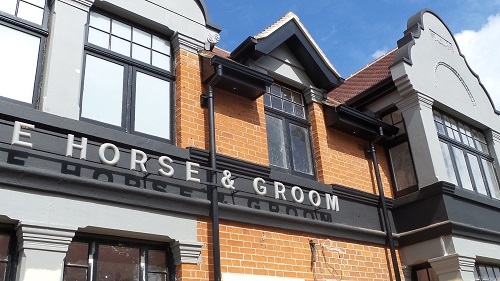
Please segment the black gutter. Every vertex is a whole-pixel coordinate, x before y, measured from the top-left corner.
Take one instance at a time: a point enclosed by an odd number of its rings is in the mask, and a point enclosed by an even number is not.
[[[220,243],[219,234],[219,218],[218,195],[217,183],[216,182],[217,178],[216,171],[217,167],[216,162],[215,126],[214,115],[214,87],[220,79],[222,74],[222,68],[220,65],[216,67],[215,75],[208,84],[208,93],[207,100],[208,104],[209,138],[209,159],[211,171],[208,173],[209,191],[208,199],[210,200],[210,217],[212,221],[212,243],[213,261],[214,281],[221,281]]]
[[[370,141],[370,147],[367,152],[371,152],[371,156],[373,163],[376,176],[377,184],[379,192],[380,200],[382,205],[382,209],[387,237],[391,254],[391,257],[396,281],[401,281],[401,279],[394,243],[394,238],[392,234],[392,228],[390,223],[388,210],[383,188],[383,184],[381,178],[380,171],[378,165],[374,143],[383,138],[383,129],[384,128],[380,127],[378,136],[374,140]]]

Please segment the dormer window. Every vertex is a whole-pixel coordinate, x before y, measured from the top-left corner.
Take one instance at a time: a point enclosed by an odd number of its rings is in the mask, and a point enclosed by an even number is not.
[[[309,127],[304,100],[302,94],[297,91],[291,89],[277,84],[272,84],[270,93],[265,94],[264,99],[266,114],[267,137],[268,141],[269,161],[270,165],[280,171],[300,176],[311,177],[314,175]]]

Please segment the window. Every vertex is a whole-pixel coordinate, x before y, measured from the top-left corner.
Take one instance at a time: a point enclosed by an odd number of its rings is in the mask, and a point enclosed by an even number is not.
[[[37,98],[40,86],[40,78],[42,55],[47,35],[47,10],[45,0],[0,0],[0,63],[4,66],[0,68],[0,97],[9,101],[24,104],[36,105]]]
[[[448,174],[449,181],[465,189],[469,190],[498,199],[500,199],[500,192],[492,157],[490,156],[487,144],[483,133],[476,129],[462,122],[460,122],[438,111],[434,110],[434,118],[438,133],[443,156]]]
[[[388,146],[388,151],[394,180],[395,192],[396,196],[402,196],[409,192],[415,191],[417,187],[417,179],[415,173],[412,157],[402,115],[400,111],[396,110],[382,117],[383,122],[390,124],[399,128],[398,134],[397,135]]]
[[[89,16],[88,35],[86,47],[85,64],[81,103],[81,119],[141,135],[151,136],[165,140],[171,140],[172,122],[172,111],[171,90],[173,77],[171,73],[171,57],[170,42],[161,37],[126,23],[92,11]]]
[[[15,248],[15,241],[12,235],[0,232],[0,281],[14,280],[13,275],[14,277],[15,273],[12,267],[15,263],[13,261],[13,257],[12,253]]]
[[[147,281],[162,281],[173,280],[171,276],[173,272],[168,251],[165,249],[133,244],[111,243],[92,241],[75,241],[70,244],[65,260],[64,281],[84,280],[95,281],[106,280]]]
[[[285,172],[300,176],[313,177],[313,167],[309,127],[307,119],[305,104],[302,95],[295,91],[273,83],[270,93],[265,93],[264,100],[266,111],[266,119],[269,159],[270,165]]]
[[[422,265],[412,266],[412,280],[419,281],[439,281],[439,279],[434,269],[429,266],[431,265],[427,263]]]
[[[500,280],[500,268],[498,265],[480,264],[476,263],[474,272],[474,276],[476,281],[493,281]]]

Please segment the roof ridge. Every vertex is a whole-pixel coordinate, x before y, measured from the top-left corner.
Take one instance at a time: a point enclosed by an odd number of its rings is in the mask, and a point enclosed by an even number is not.
[[[345,79],[346,81],[351,78],[355,76],[364,70],[368,68],[377,62],[381,60],[396,50],[397,50],[397,47],[394,47],[394,48],[384,54],[368,64],[360,69],[354,73],[350,75]]]
[[[286,23],[287,22],[295,17],[298,21],[299,20],[297,15],[290,11],[283,16],[275,22],[269,26],[259,33],[253,37],[257,39],[261,38],[266,37],[275,30]]]

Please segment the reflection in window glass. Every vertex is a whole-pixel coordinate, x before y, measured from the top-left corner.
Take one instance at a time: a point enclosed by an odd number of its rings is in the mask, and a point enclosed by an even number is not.
[[[17,4],[17,0],[1,0],[0,3],[0,11],[13,15],[15,15],[16,6]]]
[[[500,191],[499,187],[494,168],[493,163],[485,160],[486,159],[482,159],[483,167],[484,167],[486,180],[488,184],[491,195],[493,198],[500,199]]]
[[[43,15],[44,11],[43,7],[38,7],[31,4],[20,1],[19,3],[17,16],[20,18],[30,21],[37,24],[41,25],[43,21]]]
[[[10,236],[5,234],[0,234],[0,281],[4,281],[6,279],[7,269],[7,264],[9,260],[9,250]]]
[[[285,150],[284,131],[283,124],[282,120],[268,115],[266,115],[267,134],[269,157],[269,161],[271,165],[277,166],[283,168],[288,168]]]
[[[293,161],[294,169],[296,171],[308,174],[312,174],[312,166],[310,146],[308,132],[307,128],[300,127],[293,124],[290,124],[291,145]]]
[[[40,38],[28,34],[2,25],[0,24],[0,59],[3,66],[10,66],[8,67],[0,67],[0,95],[12,99],[31,104],[33,100],[36,72],[37,68]]]
[[[126,247],[115,245],[99,245],[98,255],[97,278],[98,281],[118,280],[139,281],[140,252],[138,248]]]
[[[462,150],[452,146],[452,150],[455,161],[457,168],[458,173],[463,188],[470,190],[473,190],[471,179],[470,177],[465,158],[464,153]]]
[[[87,55],[86,60],[83,95],[82,100],[82,111],[81,116],[86,118],[117,126],[121,126],[122,122],[122,110],[123,88],[124,66],[89,55]]]
[[[482,194],[487,195],[486,187],[485,186],[481,172],[478,160],[478,157],[473,155],[469,153],[467,153],[467,157],[470,165],[473,178],[477,192]]]
[[[137,71],[136,83],[135,104],[134,127],[135,131],[157,136],[163,138],[170,139],[170,83],[166,81]]]
[[[410,152],[409,147],[407,141],[389,149],[390,154],[392,166],[394,172],[396,184],[396,189],[399,191],[417,184],[414,169],[413,163]]]
[[[440,142],[441,149],[445,164],[449,182],[453,183],[458,186],[458,183],[454,169],[453,162],[450,154],[449,149],[447,144],[443,142]]]

